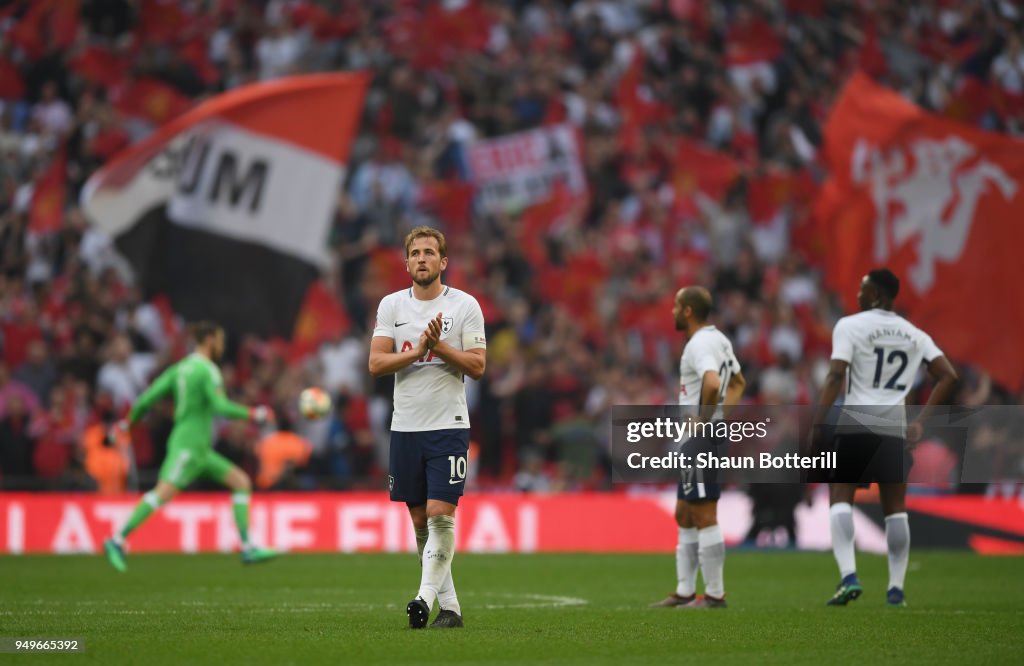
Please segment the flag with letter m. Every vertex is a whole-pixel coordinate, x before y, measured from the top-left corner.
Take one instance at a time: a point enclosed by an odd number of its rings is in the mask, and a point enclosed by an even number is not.
[[[134,269],[136,281],[147,295],[166,294],[176,310],[189,319],[214,319],[235,332],[290,337],[308,287],[330,263],[326,241],[369,78],[359,73],[341,73],[292,77],[238,88],[198,105],[114,158],[88,181],[82,193],[83,209],[94,224],[109,234]]]

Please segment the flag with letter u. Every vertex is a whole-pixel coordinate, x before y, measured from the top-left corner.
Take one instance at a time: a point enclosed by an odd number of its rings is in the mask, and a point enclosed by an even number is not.
[[[928,332],[952,359],[975,364],[986,370],[997,382],[1015,391],[1024,388],[1024,351],[1015,341],[1024,326],[1024,262],[1020,258],[1020,239],[1024,233],[1020,212],[1024,207],[1024,142],[1006,136],[989,133],[927,113],[861,73],[850,79],[833,109],[824,134],[830,175],[815,205],[816,220],[829,240],[827,259],[829,286],[842,295],[848,311],[854,310],[859,279],[872,267],[889,266],[902,280],[897,305],[916,324]]]
[[[214,98],[190,110],[118,156],[90,179],[82,193],[83,208],[93,223],[111,235],[135,271],[138,284],[148,296],[167,293],[175,309],[189,319],[214,319],[233,331],[289,337],[308,286],[331,261],[326,240],[350,148],[361,113],[368,77],[355,72],[294,77],[242,87]]]

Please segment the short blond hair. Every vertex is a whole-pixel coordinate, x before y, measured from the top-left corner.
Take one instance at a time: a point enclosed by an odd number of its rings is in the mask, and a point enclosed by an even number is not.
[[[438,230],[428,226],[420,226],[411,230],[406,237],[404,243],[407,257],[408,257],[411,245],[415,239],[419,238],[428,237],[435,238],[438,242],[438,247],[441,258],[446,257],[446,242],[444,234]]]

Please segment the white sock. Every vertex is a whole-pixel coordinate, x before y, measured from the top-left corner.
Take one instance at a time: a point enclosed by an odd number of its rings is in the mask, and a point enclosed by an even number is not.
[[[461,610],[455,589],[450,568],[438,592],[438,602],[441,609],[446,610],[452,610],[457,614],[461,615]],[[428,528],[415,529],[418,551],[422,567],[422,556],[429,534]]]
[[[716,525],[698,530],[698,554],[700,567],[704,582],[705,595],[717,598],[724,598],[724,570],[725,546],[720,527]]]
[[[450,610],[461,616],[461,609],[456,592],[450,567],[438,593],[438,605],[441,610]]]
[[[428,517],[428,538],[424,546],[421,582],[417,596],[425,601],[431,610],[445,579],[450,573],[451,563],[454,553],[454,517],[441,515]]]
[[[910,541],[910,532],[907,512],[895,513],[885,517],[885,529],[888,553],[889,577],[889,588],[895,587],[903,590],[905,577],[909,559]]]
[[[697,573],[699,564],[698,553],[698,530],[694,528],[679,528],[679,538],[677,543],[676,554],[677,585],[676,594],[683,597],[688,597],[695,594]]]
[[[830,518],[831,536],[834,555],[842,578],[856,573],[854,534],[854,524],[851,504],[843,502],[832,505],[830,509]]]

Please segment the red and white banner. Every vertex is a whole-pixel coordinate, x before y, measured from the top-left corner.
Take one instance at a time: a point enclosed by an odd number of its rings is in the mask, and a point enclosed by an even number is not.
[[[556,184],[560,182],[573,194],[582,194],[587,189],[582,166],[579,138],[576,131],[571,125],[561,124],[518,133],[490,140],[476,141],[467,148],[470,177],[477,189],[480,207],[489,212],[499,211],[511,206],[528,207],[551,197]]]
[[[191,320],[214,319],[232,331],[284,337],[290,335],[309,284],[332,263],[327,241],[339,186],[344,180],[350,146],[355,138],[368,77],[360,73],[332,73],[290,77],[241,87],[217,96],[174,118],[149,137],[120,153],[91,177],[82,190],[82,209],[98,229],[113,237],[119,250],[130,262],[138,285],[148,296],[168,294],[176,312]],[[147,92],[138,99],[141,106],[152,105],[156,98]]]
[[[559,495],[471,494],[461,501],[456,522],[457,550],[476,553],[587,552],[598,553],[673,552],[678,535],[674,519],[675,491],[631,495],[623,493],[588,493]],[[384,493],[293,493],[254,495],[250,529],[253,541],[289,551],[310,552],[415,552],[415,539],[404,503],[391,503]],[[103,540],[126,521],[138,497],[109,498],[80,494],[0,493],[0,553],[100,553]],[[976,496],[908,497],[916,547],[970,548],[983,554],[1024,554],[1024,506],[1018,500]],[[129,538],[131,552],[230,552],[239,549],[229,493],[186,493],[162,508]],[[795,511],[798,548],[830,550],[829,505],[824,489],[819,489],[811,505],[800,504]],[[734,546],[744,539],[752,523],[751,499],[739,491],[727,491],[719,501],[718,516],[727,545]],[[886,543],[880,508],[871,501],[857,504],[854,512],[857,546],[862,552],[885,553]],[[760,543],[781,543],[783,532],[761,534]]]
[[[831,176],[816,202],[816,218],[828,240],[827,258],[829,286],[844,297],[848,310],[856,309],[855,297],[861,277],[871,268],[888,266],[904,283],[896,304],[918,325],[928,332],[951,358],[980,365],[1000,383],[1014,390],[1024,389],[1024,351],[1009,340],[1024,327],[1024,264],[1018,255],[1022,231],[1020,215],[1024,202],[1024,142],[1002,135],[992,134],[927,113],[860,73],[851,79],[834,107],[825,132],[826,153]]]
[[[456,530],[458,550],[477,553],[536,552],[671,552],[675,547],[678,532],[674,522],[675,492],[664,492],[639,495],[596,493],[557,495],[471,494],[460,503]],[[414,552],[416,542],[404,504],[390,502],[384,493],[299,493],[254,495],[250,525],[253,541],[289,551],[352,552]],[[136,496],[112,499],[89,495],[59,494],[0,494],[0,553],[96,553],[102,549],[102,541],[126,521],[137,501]],[[129,538],[132,552],[231,552],[239,546],[228,493],[186,494],[163,507]],[[742,540],[751,524],[750,498],[739,492],[726,492],[719,504],[719,517],[727,543],[734,544]],[[813,507],[799,507],[797,514],[801,547],[828,549],[828,506],[823,495]],[[884,532],[863,514],[857,513],[858,545],[863,550],[884,552]]]

